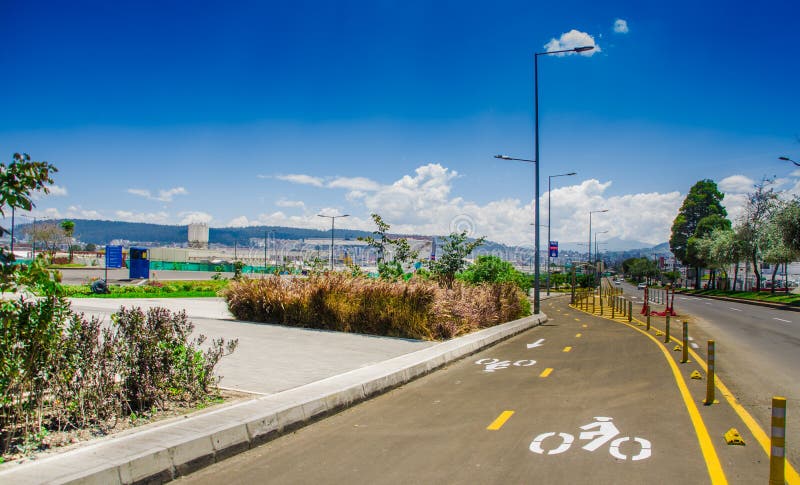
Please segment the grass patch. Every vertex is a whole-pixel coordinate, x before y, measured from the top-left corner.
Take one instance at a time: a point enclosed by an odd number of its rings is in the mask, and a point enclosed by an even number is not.
[[[60,269],[79,268],[83,268],[88,267],[84,264],[78,263],[66,263],[62,264],[52,264],[47,266],[48,269]]]
[[[142,285],[110,285],[108,294],[98,294],[92,293],[90,285],[64,285],[65,297],[76,298],[179,298],[212,297],[220,296],[220,292],[228,286],[228,280],[178,280],[174,281],[152,281]]]
[[[779,290],[774,294],[767,292],[750,292],[719,290],[710,289],[712,290],[681,290],[682,293],[703,296],[720,296],[732,298],[787,304],[795,306],[800,306],[800,295],[791,293],[787,294]]]

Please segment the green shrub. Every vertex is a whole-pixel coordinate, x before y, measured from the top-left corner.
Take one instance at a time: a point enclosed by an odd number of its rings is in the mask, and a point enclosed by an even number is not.
[[[488,256],[484,255],[478,257],[473,264],[457,276],[457,278],[473,284],[484,283],[495,283],[508,282],[516,284],[521,290],[527,293],[531,286],[531,282],[524,274],[517,270],[508,262],[503,260],[496,256]]]

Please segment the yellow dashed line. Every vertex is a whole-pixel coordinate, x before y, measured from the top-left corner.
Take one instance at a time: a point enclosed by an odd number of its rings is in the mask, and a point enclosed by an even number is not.
[[[572,348],[571,346],[568,346],[563,349],[563,352],[570,352]]]
[[[515,412],[508,410],[501,413],[486,429],[489,430],[499,430],[505,423]]]
[[[584,324],[583,323],[582,328],[588,328],[588,325]]]
[[[576,338],[580,338],[582,335],[583,334],[579,333],[575,335]]]
[[[575,318],[575,321],[580,321],[580,319],[579,318]]]
[[[546,368],[540,375],[539,377],[544,378],[548,377],[553,370],[553,368]]]

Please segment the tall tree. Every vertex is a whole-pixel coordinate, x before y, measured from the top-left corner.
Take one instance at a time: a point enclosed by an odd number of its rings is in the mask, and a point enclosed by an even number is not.
[[[752,265],[755,278],[756,291],[760,291],[761,285],[761,276],[759,265],[768,223],[778,204],[778,196],[773,187],[773,179],[764,178],[754,186],[754,192],[748,193],[744,213],[740,222],[741,227],[740,234],[748,256]]]
[[[764,229],[760,245],[763,249],[762,253],[762,257],[764,261],[773,265],[771,277],[771,284],[770,293],[775,294],[775,281],[778,269],[781,264],[785,264],[794,259],[800,255],[800,251],[793,249],[785,243],[783,236],[783,231],[780,218],[776,216],[780,214],[784,207],[792,203],[783,203],[779,202],[778,206]],[[788,285],[786,287],[788,291]]]
[[[670,240],[670,247],[672,252],[682,264],[695,268],[696,287],[700,287],[701,272],[704,262],[697,252],[692,238],[699,238],[709,233],[715,228],[725,224],[721,221],[726,221],[729,228],[731,223],[727,219],[727,211],[722,205],[724,194],[719,191],[715,182],[706,178],[694,184],[685,198],[677,216],[673,222]]]
[[[773,216],[782,239],[785,246],[794,251],[800,253],[800,197],[796,197],[792,200],[785,204],[777,210]]]

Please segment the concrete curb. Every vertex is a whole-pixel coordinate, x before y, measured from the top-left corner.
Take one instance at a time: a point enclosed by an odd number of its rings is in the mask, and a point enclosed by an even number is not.
[[[731,302],[747,304],[757,306],[765,307],[782,310],[800,312],[800,307],[780,303],[768,302],[753,300],[712,295],[699,295],[690,293],[676,292],[678,294],[685,296],[699,298],[705,298]]]
[[[18,464],[10,463],[0,468],[0,482],[20,484],[54,483],[119,484],[168,481],[239,453],[421,376],[451,362],[547,321],[547,316],[542,313],[486,329],[414,352],[279,393],[235,404],[213,411],[116,437],[34,461]]]

